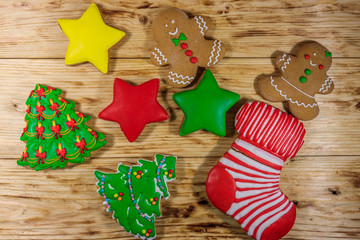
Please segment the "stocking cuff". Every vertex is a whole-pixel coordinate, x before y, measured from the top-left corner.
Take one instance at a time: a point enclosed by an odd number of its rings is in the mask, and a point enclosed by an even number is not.
[[[259,161],[267,165],[280,170],[284,162],[289,158],[293,158],[301,147],[303,143],[303,139],[305,134],[305,130],[303,124],[296,118],[276,108],[261,102],[252,102],[244,105],[239,111],[236,116],[235,125],[236,130],[240,133],[238,138],[233,145],[234,148]]]

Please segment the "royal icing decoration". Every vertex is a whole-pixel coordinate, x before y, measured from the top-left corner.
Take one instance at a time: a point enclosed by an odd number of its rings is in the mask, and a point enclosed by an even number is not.
[[[127,139],[131,142],[135,141],[141,133],[147,124],[166,120],[169,117],[167,113],[157,101],[157,97],[159,86],[159,79],[154,79],[137,86],[132,85],[120,79],[115,78],[114,87],[113,102],[107,107],[99,113],[99,118],[110,121],[116,122],[119,124]]]
[[[99,187],[98,193],[104,198],[104,205],[106,205],[106,210],[113,213],[113,218],[117,220],[120,225],[128,232],[143,239],[153,239],[156,237],[155,226],[155,217],[160,217],[160,200],[162,196],[166,199],[170,196],[166,183],[176,178],[175,168],[176,162],[176,157],[172,156],[167,156],[156,154],[153,161],[143,160],[144,159],[137,160],[140,165],[134,166],[128,166],[119,164],[117,173],[105,173],[98,171],[93,172],[98,180],[97,186]]]
[[[85,157],[90,157],[90,152],[100,148],[106,144],[105,136],[101,133],[97,132],[90,128],[85,124],[91,117],[73,110],[75,103],[60,97],[62,91],[48,86],[37,84],[35,88],[30,94],[26,102],[28,107],[26,111],[25,121],[27,122],[20,140],[26,142],[26,146],[21,158],[17,161],[18,165],[25,166],[29,166],[36,170],[40,170],[48,168],[56,169],[57,168],[64,168],[68,162],[75,163],[82,163]]]
[[[222,157],[218,163],[209,173],[206,183],[206,191],[209,199],[215,207],[234,218],[249,235],[258,240],[273,239],[280,239],[290,231],[295,221],[296,215],[296,206],[279,190],[280,174],[284,161],[289,158],[293,158],[302,146],[305,133],[303,125],[299,120],[265,103],[254,102],[245,104],[236,115],[235,127],[239,134],[238,139],[232,144],[232,148]]]
[[[310,120],[316,117],[319,112],[319,107],[315,99],[315,94],[328,94],[334,89],[334,85],[330,78],[327,76],[326,71],[330,68],[332,60],[331,55],[326,49],[326,48],[318,43],[313,42],[311,43],[306,43],[298,48],[296,56],[291,56],[285,53],[277,56],[275,63],[276,67],[280,70],[278,75],[272,75],[264,77],[258,80],[257,89],[260,95],[266,99],[273,102],[281,101],[290,103],[288,109],[293,115],[302,120]]]
[[[109,58],[108,53],[109,49],[125,36],[124,32],[111,27],[105,24],[103,20],[100,12],[96,4],[91,4],[87,11],[82,16],[82,17],[76,20],[66,19],[59,19],[58,22],[61,28],[69,39],[69,44],[65,60],[65,65],[71,65],[89,61],[103,73],[108,73],[108,64]]]
[[[158,17],[154,19],[152,27],[153,36],[157,44],[151,54],[151,59],[154,64],[159,66],[170,65],[170,70],[167,79],[170,85],[176,87],[185,87],[191,84],[195,79],[197,73],[198,67],[211,67],[218,63],[223,57],[225,53],[224,48],[220,40],[207,40],[203,37],[208,29],[208,21],[205,17],[197,16],[191,19],[183,12],[177,9],[173,8],[161,12]],[[185,81],[183,77],[188,78]]]
[[[183,136],[201,129],[204,129],[222,137],[226,135],[226,112],[239,100],[240,96],[236,93],[225,90],[219,87],[217,82],[210,70],[207,69],[196,89],[181,92],[174,94],[173,98],[176,104],[181,108],[184,113],[185,117],[179,132],[180,135]]]

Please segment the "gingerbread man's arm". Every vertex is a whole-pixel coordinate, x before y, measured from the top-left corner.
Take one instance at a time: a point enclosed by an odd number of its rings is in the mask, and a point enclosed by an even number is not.
[[[164,53],[157,44],[152,51],[151,53],[151,57],[150,57],[153,64],[159,66],[163,66],[168,64],[168,60]]]
[[[290,64],[295,58],[295,57],[286,53],[282,53],[276,57],[275,64],[276,68],[278,68],[279,69],[281,73],[285,72]]]
[[[334,84],[330,77],[329,77],[326,75],[327,78],[326,78],[321,87],[319,90],[319,93],[322,94],[328,94],[332,92],[334,88]]]
[[[202,36],[204,36],[209,28],[209,25],[211,21],[210,18],[201,16],[195,16],[192,20],[191,18],[192,23],[196,25],[198,28]]]

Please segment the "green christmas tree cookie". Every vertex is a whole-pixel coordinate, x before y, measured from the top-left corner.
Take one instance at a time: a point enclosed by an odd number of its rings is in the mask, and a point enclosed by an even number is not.
[[[82,163],[85,157],[90,157],[90,152],[100,148],[106,144],[105,136],[101,133],[97,132],[85,125],[90,117],[74,110],[75,104],[74,102],[64,99],[59,96],[63,91],[47,86],[37,84],[35,88],[30,94],[26,102],[27,106],[25,120],[27,123],[20,140],[26,142],[26,146],[21,158],[17,161],[18,165],[25,166],[29,166],[36,170],[40,170],[48,168],[64,168],[68,162],[77,163]]]
[[[175,170],[176,160],[176,156],[167,156],[156,154],[153,161],[139,159],[138,162],[141,165],[129,166],[119,164],[117,173],[104,173],[97,171],[93,172],[99,181],[97,184],[99,188],[98,193],[105,199],[104,203],[107,207],[107,211],[113,212],[113,217],[126,231],[144,239],[152,239],[156,237],[155,226],[155,216],[160,218],[160,197],[167,199],[170,195],[167,188],[166,182],[174,180],[176,176]]]

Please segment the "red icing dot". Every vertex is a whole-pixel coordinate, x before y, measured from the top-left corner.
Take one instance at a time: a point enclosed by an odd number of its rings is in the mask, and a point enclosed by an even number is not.
[[[185,43],[183,43],[180,45],[182,49],[185,49],[189,46]]]
[[[142,171],[140,170],[139,169],[138,174],[142,174]]]
[[[196,63],[197,62],[197,58],[195,57],[191,57],[190,59],[191,63]]]
[[[150,233],[153,231],[150,229],[148,229],[147,232]]]
[[[324,66],[320,64],[319,66],[318,66],[321,71],[324,67]]]
[[[121,192],[118,194],[121,196],[125,195]]]
[[[309,59],[310,57],[310,55],[306,54],[304,55],[305,59]]]
[[[188,50],[185,52],[187,56],[192,56],[192,51],[190,50]]]
[[[169,170],[169,173],[173,173],[173,170]]]
[[[158,201],[158,198],[156,197],[153,199],[156,201]]]

